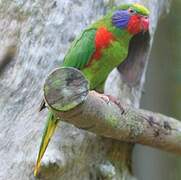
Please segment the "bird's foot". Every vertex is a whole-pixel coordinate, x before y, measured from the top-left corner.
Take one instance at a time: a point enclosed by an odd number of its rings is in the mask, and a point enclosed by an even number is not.
[[[110,101],[117,105],[121,111],[122,113],[121,114],[125,113],[124,112],[124,108],[122,106],[120,101],[115,97],[111,95],[105,95],[109,98],[109,102]]]
[[[110,99],[108,95],[107,95],[101,94],[101,97],[100,98],[106,102],[108,105],[110,101]]]
[[[96,93],[96,96],[99,96],[102,100],[108,104],[111,102],[112,102],[118,106],[122,113],[120,114],[124,114],[125,111],[122,105],[121,106],[121,102],[115,97],[111,95],[100,94],[95,91],[92,91],[92,93]]]
[[[101,94],[93,90],[94,91],[91,91],[92,94],[96,94],[94,95],[100,98],[108,104],[110,101],[108,96],[103,94]]]

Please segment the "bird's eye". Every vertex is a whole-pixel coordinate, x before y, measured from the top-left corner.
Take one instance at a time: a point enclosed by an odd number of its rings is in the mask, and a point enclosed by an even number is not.
[[[128,12],[131,14],[135,14],[137,12],[135,11],[134,10],[130,8],[129,10],[128,8]]]

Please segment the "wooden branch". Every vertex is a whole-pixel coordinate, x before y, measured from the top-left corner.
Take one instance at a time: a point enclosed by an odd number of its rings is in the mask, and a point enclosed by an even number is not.
[[[74,125],[79,128],[92,132],[105,137],[116,139],[122,141],[138,143],[154,147],[174,153],[181,154],[181,123],[177,120],[160,114],[134,108],[130,106],[117,101],[116,99],[110,96],[101,95],[94,91],[88,92],[88,83],[81,72],[73,68],[59,68],[49,75],[45,83],[44,90],[45,99],[48,105],[54,112],[57,116]]]

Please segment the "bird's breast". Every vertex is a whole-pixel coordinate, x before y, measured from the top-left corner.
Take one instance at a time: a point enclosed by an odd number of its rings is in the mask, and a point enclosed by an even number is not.
[[[127,55],[128,51],[128,44],[120,43],[119,41],[113,40],[115,41],[111,41],[108,47],[100,49],[99,52],[94,51],[98,54],[96,54],[94,53],[90,62],[90,65],[83,69],[83,72],[85,76],[86,76],[90,83],[90,88],[93,89],[94,89],[105,81],[109,73],[117,66],[121,63],[123,62]],[[97,60],[97,55],[99,55],[99,57]]]

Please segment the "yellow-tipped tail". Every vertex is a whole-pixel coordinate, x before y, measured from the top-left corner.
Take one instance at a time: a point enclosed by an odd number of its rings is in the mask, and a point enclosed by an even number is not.
[[[52,113],[49,113],[49,114],[46,126],[44,132],[41,143],[38,156],[34,171],[34,176],[37,176],[39,172],[39,169],[41,164],[41,160],[45,152],[51,138],[54,133],[55,130],[57,125],[58,121]]]

